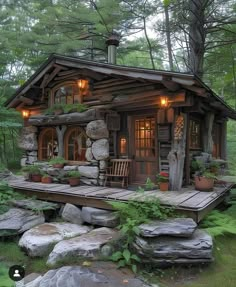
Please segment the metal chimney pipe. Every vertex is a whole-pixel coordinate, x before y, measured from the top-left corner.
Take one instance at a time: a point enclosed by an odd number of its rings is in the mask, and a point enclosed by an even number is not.
[[[108,47],[108,63],[112,64],[116,64],[117,47],[119,46],[119,35],[115,33],[111,34],[111,35],[106,42],[106,43]]]

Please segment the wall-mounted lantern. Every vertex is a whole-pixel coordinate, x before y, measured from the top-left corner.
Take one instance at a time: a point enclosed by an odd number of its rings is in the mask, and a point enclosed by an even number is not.
[[[88,80],[83,79],[79,79],[78,82],[78,86],[80,94],[82,95],[86,94],[88,87]]]
[[[30,115],[30,111],[28,110],[22,110],[21,112],[22,114],[22,116],[24,119],[28,119]]]
[[[168,97],[161,96],[160,99],[160,107],[163,108],[168,108],[170,104]]]

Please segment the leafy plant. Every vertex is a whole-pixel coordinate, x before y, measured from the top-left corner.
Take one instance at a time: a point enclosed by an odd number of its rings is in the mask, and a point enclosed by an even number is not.
[[[40,166],[36,165],[27,165],[26,167],[25,165],[22,169],[23,172],[28,172],[26,173],[37,175],[41,175],[41,171]]]
[[[68,177],[71,178],[80,178],[80,172],[78,171],[69,171],[67,174]]]
[[[155,184],[151,181],[152,180],[148,177],[145,184],[145,190],[153,190],[155,186]]]
[[[53,115],[55,111],[62,110],[60,111],[64,112],[64,109],[66,105],[64,104],[56,103],[58,104],[55,104],[44,111],[44,114],[47,115]]]
[[[157,181],[158,183],[163,182],[168,182],[169,180],[169,174],[166,172],[160,172],[157,176]]]
[[[50,164],[66,164],[67,162],[63,157],[57,156],[59,157],[56,157],[50,160],[49,163]]]
[[[83,112],[87,110],[88,108],[87,106],[81,103],[76,103],[74,104],[66,104],[64,107],[64,111],[65,113],[76,112]]]
[[[125,249],[122,251],[118,251],[112,254],[111,258],[112,260],[113,261],[118,263],[118,268],[128,266],[130,266],[133,272],[136,273],[137,271],[137,266],[135,263],[135,262],[139,262],[141,261],[139,257],[136,255],[131,253],[129,249]]]

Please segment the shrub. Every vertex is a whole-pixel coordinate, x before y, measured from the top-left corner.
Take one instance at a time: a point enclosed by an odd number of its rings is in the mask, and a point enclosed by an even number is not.
[[[67,174],[68,177],[71,178],[80,178],[80,172],[78,171],[69,171]]]
[[[65,113],[76,112],[83,112],[87,110],[89,108],[86,105],[79,103],[75,104],[68,104],[64,106],[64,111]]]
[[[49,162],[49,164],[66,164],[67,162],[63,157],[57,156],[59,157],[52,158]]]
[[[23,173],[24,172],[28,172],[26,173],[37,175],[41,175],[41,171],[40,166],[36,165],[29,165],[22,168]]]

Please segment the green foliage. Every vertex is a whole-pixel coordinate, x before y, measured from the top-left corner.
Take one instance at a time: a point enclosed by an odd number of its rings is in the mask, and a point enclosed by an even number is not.
[[[169,180],[169,174],[166,172],[162,172],[164,171],[160,172],[157,176],[157,181],[158,183],[163,182],[168,182]]]
[[[0,206],[6,206],[7,203],[11,200],[17,199],[21,199],[25,197],[16,192],[14,192],[12,188],[8,186],[8,184],[6,182],[0,181]]]
[[[41,171],[42,172],[39,165],[27,165],[26,167],[25,165],[22,169],[23,172],[27,172],[28,174],[41,175]]]
[[[87,110],[88,108],[85,104],[79,103],[75,104],[68,104],[64,106],[64,111],[65,113],[76,112],[83,112]]]
[[[145,184],[145,190],[153,190],[155,186],[155,184],[151,181],[152,180],[148,177]]]
[[[10,279],[8,274],[9,268],[6,266],[1,262],[0,263],[0,287],[14,287],[14,284],[12,280]]]
[[[67,173],[67,177],[72,178],[80,178],[80,172],[78,171],[70,171]]]
[[[125,249],[122,251],[118,251],[114,253],[113,253],[111,257],[112,261],[117,262],[117,264],[118,268],[128,266],[130,266],[133,272],[136,273],[137,273],[137,265],[133,262],[140,262],[140,258],[136,255],[131,253],[129,249]]]
[[[66,164],[67,162],[63,157],[57,156],[59,157],[56,157],[50,160],[49,163],[49,164],[53,164],[51,165],[56,164]]]

